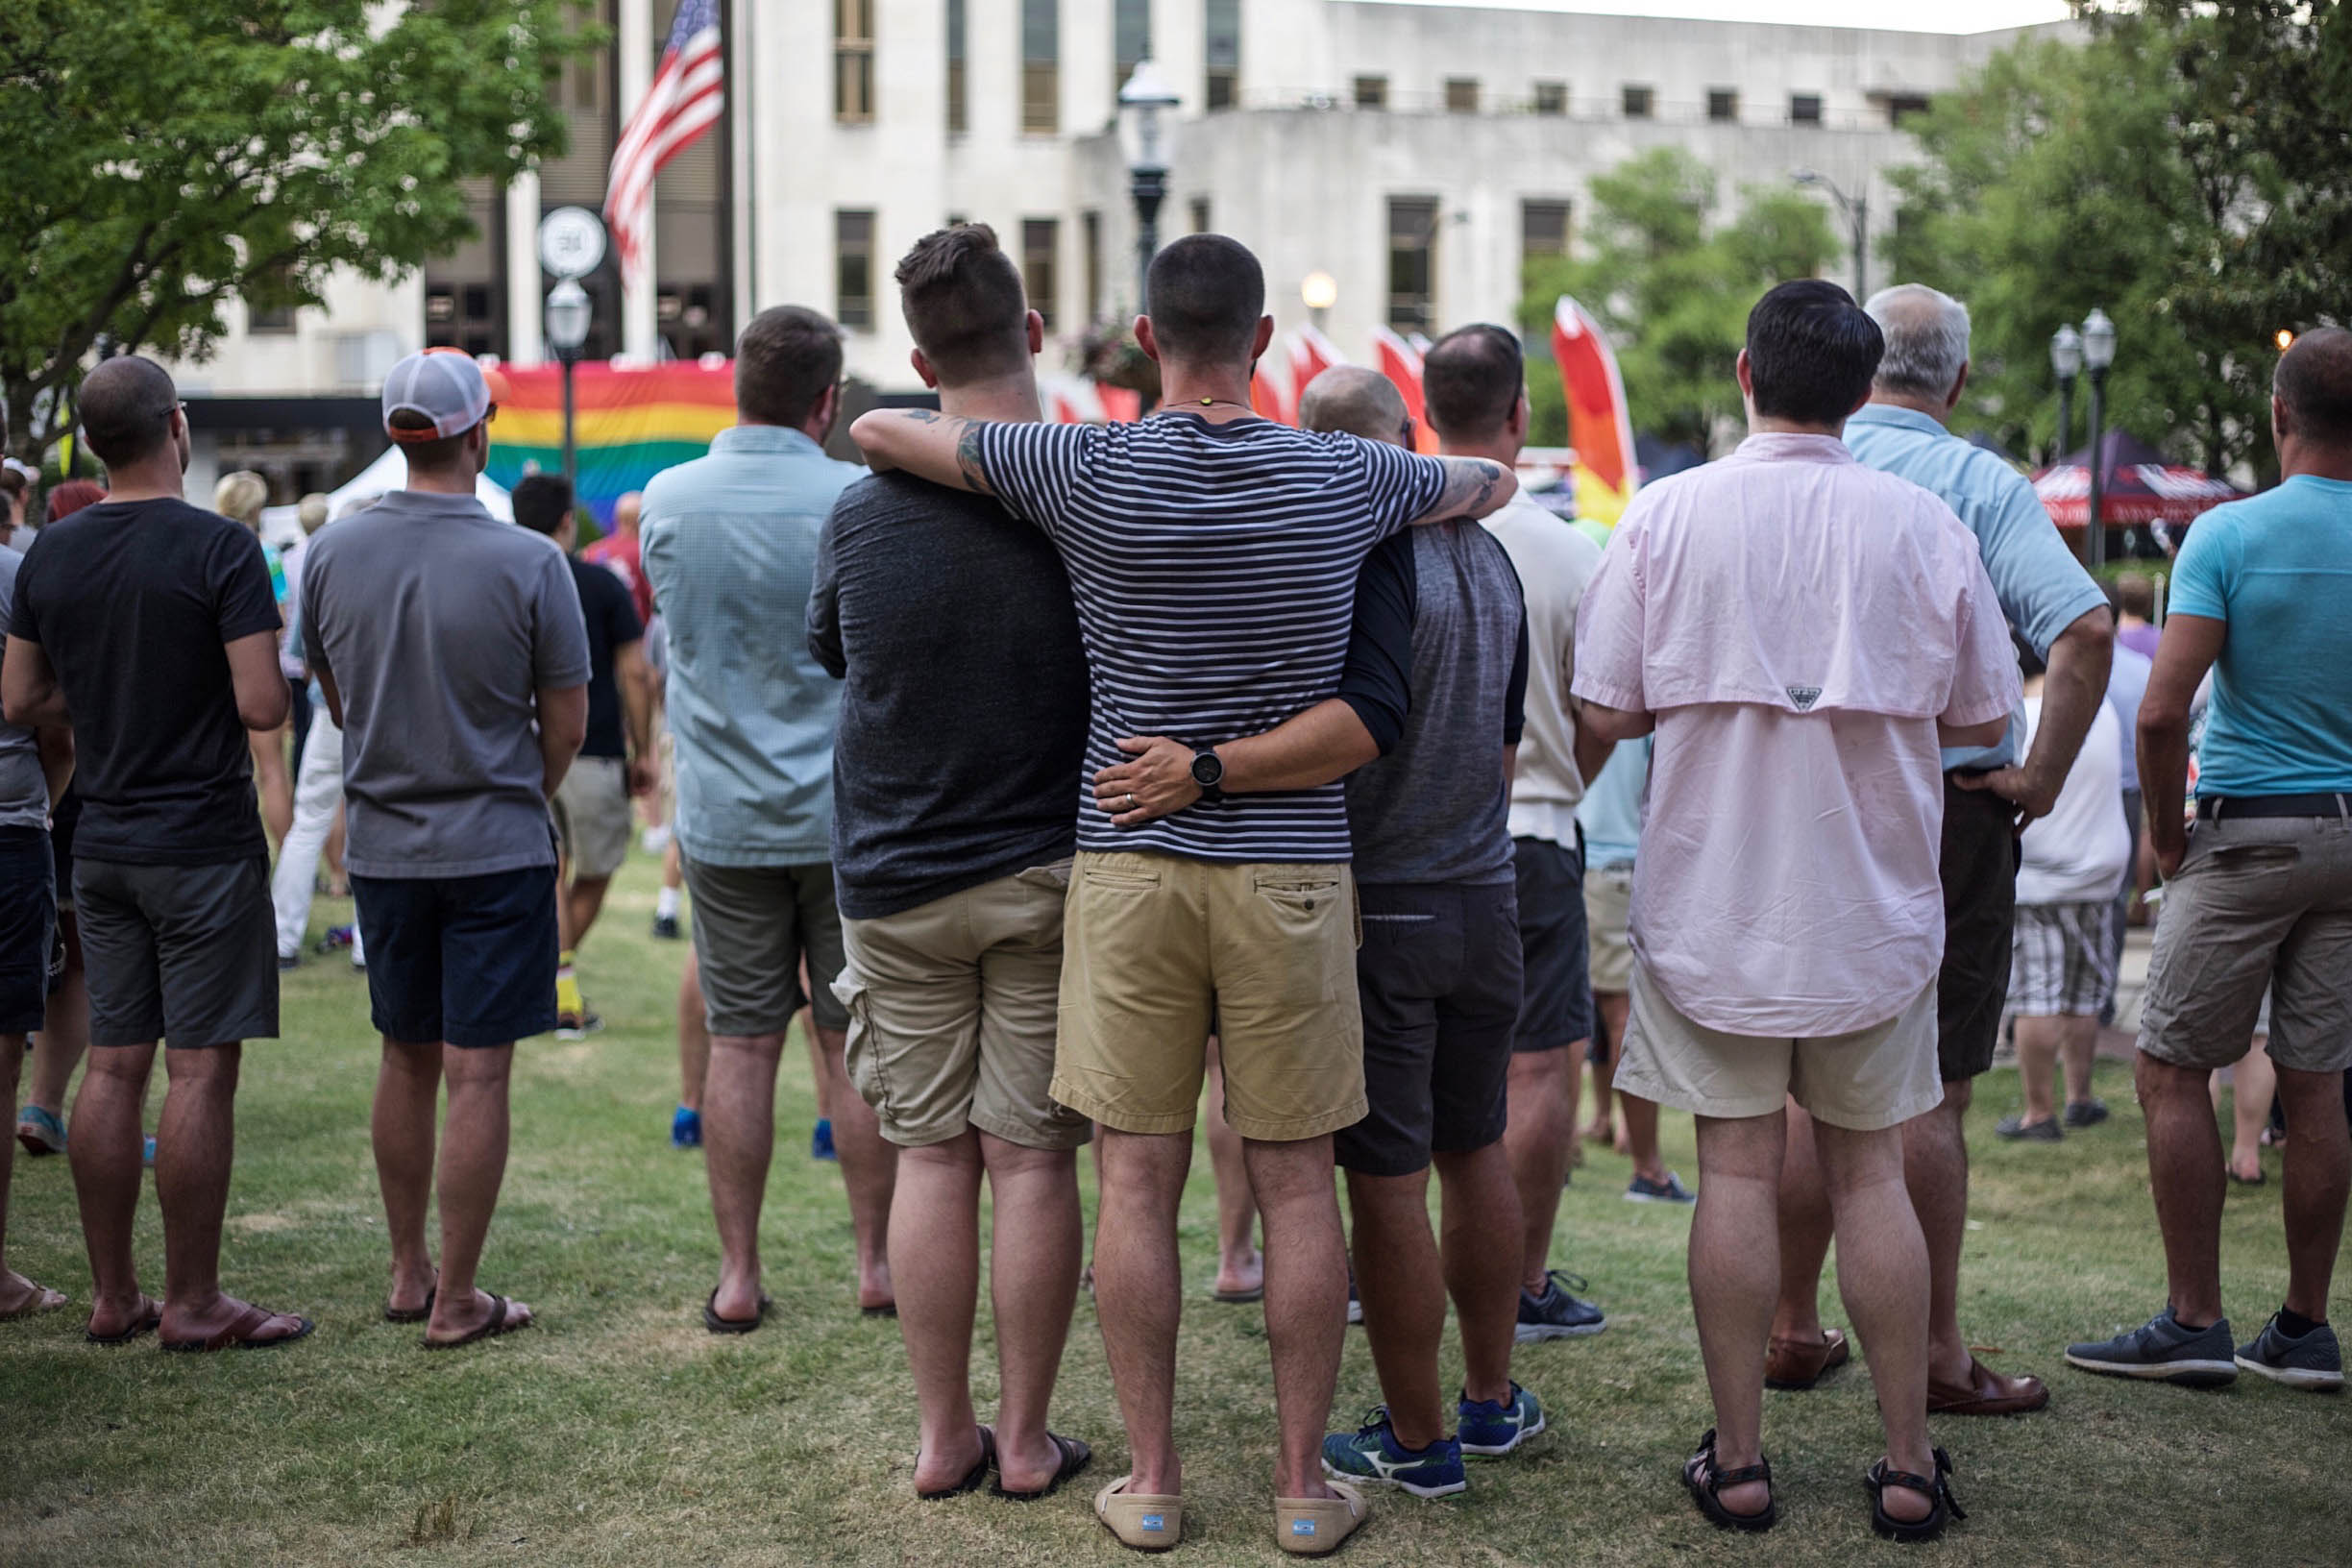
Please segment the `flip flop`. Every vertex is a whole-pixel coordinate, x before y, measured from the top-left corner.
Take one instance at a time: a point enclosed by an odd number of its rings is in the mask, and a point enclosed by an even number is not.
[[[313,1320],[294,1314],[279,1314],[249,1304],[231,1325],[202,1339],[159,1341],[164,1352],[186,1354],[207,1354],[226,1349],[275,1348],[307,1336],[316,1329]],[[278,1316],[295,1316],[298,1327],[294,1332],[265,1339],[252,1338],[255,1331]]]
[[[429,1288],[422,1306],[415,1309],[396,1309],[387,1302],[383,1311],[383,1320],[389,1323],[405,1325],[429,1321],[437,1296],[437,1276],[435,1284]]]
[[[728,1318],[717,1313],[715,1308],[717,1287],[713,1288],[702,1311],[702,1322],[710,1334],[738,1335],[751,1334],[763,1325],[773,1299],[763,1292],[759,1298],[755,1314],[747,1319]]]
[[[992,1486],[995,1495],[1006,1500],[1022,1503],[1041,1501],[1053,1495],[1067,1482],[1085,1470],[1090,1461],[1091,1448],[1082,1440],[1063,1436],[1048,1431],[1047,1435],[1061,1456],[1061,1461],[1054,1475],[1043,1487],[1027,1491],[1016,1491],[1005,1488],[1001,1481],[1001,1458],[999,1462],[999,1477]]]
[[[877,1306],[861,1306],[860,1311],[862,1316],[866,1318],[882,1319],[894,1319],[899,1315],[897,1306],[894,1302]]]
[[[1182,1498],[1177,1495],[1129,1493],[1121,1490],[1133,1478],[1124,1474],[1110,1482],[1097,1495],[1093,1506],[1099,1521],[1124,1545],[1140,1552],[1164,1552],[1179,1544],[1182,1532]]]
[[[984,1424],[976,1427],[981,1439],[981,1454],[975,1465],[961,1479],[947,1487],[916,1492],[919,1500],[929,1502],[943,1501],[968,1494],[979,1488],[986,1480],[996,1459],[996,1453],[992,1430]]]
[[[1239,1305],[1262,1302],[1264,1294],[1263,1286],[1238,1290],[1212,1290],[1212,1300],[1219,1304]]]
[[[150,1298],[145,1298],[145,1307],[139,1316],[114,1335],[102,1335],[86,1329],[86,1341],[92,1344],[110,1346],[127,1345],[147,1334],[159,1328],[161,1313],[160,1306]]]
[[[25,1303],[15,1309],[0,1313],[0,1322],[10,1322],[46,1314],[60,1310],[68,1304],[69,1298],[62,1293],[39,1285],[36,1282],[26,1281],[33,1288]]]
[[[506,1312],[507,1299],[490,1292],[491,1311],[482,1324],[454,1339],[435,1340],[429,1334],[421,1339],[422,1348],[429,1352],[447,1351],[460,1348],[530,1326],[536,1318],[527,1318],[519,1322],[508,1323]]]

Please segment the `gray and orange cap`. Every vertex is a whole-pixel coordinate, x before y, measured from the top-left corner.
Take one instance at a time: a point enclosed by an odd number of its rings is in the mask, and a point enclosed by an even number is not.
[[[386,431],[396,443],[414,444],[449,438],[464,433],[490,417],[494,404],[489,381],[477,362],[460,349],[438,347],[408,355],[398,362],[384,380],[381,397],[381,414]],[[430,429],[396,429],[393,417],[401,412],[420,416],[430,422]]]

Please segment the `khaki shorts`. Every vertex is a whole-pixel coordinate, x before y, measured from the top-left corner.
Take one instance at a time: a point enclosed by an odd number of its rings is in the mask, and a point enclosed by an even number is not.
[[[1050,1098],[1063,952],[1064,907],[1071,870],[1066,862],[1018,872],[887,917],[842,921],[846,965],[832,990],[849,1014],[845,1065],[853,1086],[877,1114],[882,1136],[894,1145],[919,1146],[948,1141],[972,1127],[1026,1148],[1073,1149],[1090,1137],[1090,1120]]]
[[[1583,880],[1583,894],[1587,919],[1590,983],[1595,992],[1628,993],[1631,983],[1633,958],[1629,937],[1629,911],[1633,875],[1631,862],[1587,869]]]
[[[2352,1068],[2352,821],[2302,818],[2230,818],[2219,820],[2196,824],[2180,870],[2167,880],[2144,1001],[2139,1049],[2158,1060],[2190,1068],[2218,1067],[2242,1058],[2255,1030],[2266,986],[2272,990],[2268,1053],[2278,1067],[2319,1073]]]
[[[1937,1057],[1937,986],[1929,984],[1894,1018],[1852,1033],[1815,1039],[1753,1037],[1712,1029],[1682,1015],[1661,994],[1643,965],[1635,964],[1631,983],[1629,1025],[1614,1081],[1619,1090],[1704,1116],[1730,1120],[1770,1115],[1791,1097],[1820,1121],[1853,1131],[1875,1131],[1899,1124],[1937,1106],[1944,1096]]]
[[[552,807],[559,840],[574,877],[600,880],[610,878],[625,860],[633,824],[625,762],[616,758],[582,756],[576,758],[558,789]]]
[[[1182,1134],[1194,1126],[1213,1016],[1223,1052],[1226,1119],[1243,1138],[1263,1141],[1304,1141],[1353,1124],[1366,1112],[1355,950],[1361,939],[1352,872],[1346,864],[1217,864],[1156,854],[1082,852],[1076,856],[1066,919],[1058,1056],[1052,1098],[1121,1133]]]
[[[715,1036],[754,1037],[784,1033],[802,1005],[810,1006],[819,1028],[845,1031],[849,1020],[832,987],[844,968],[842,932],[829,863],[766,867],[715,866],[687,857],[682,860],[684,878],[696,910],[692,930],[709,1029]],[[799,979],[804,962],[814,995],[802,992]]]

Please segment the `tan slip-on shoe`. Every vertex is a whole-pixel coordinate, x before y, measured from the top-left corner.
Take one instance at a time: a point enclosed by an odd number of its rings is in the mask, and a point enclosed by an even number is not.
[[[1164,1552],[1177,1545],[1182,1535],[1181,1496],[1131,1493],[1120,1490],[1133,1479],[1131,1474],[1115,1479],[1098,1493],[1093,1504],[1099,1520],[1123,1545],[1143,1552]]]
[[[1325,1499],[1275,1499],[1275,1524],[1278,1545],[1287,1553],[1302,1556],[1323,1556],[1336,1551],[1361,1525],[1370,1511],[1361,1494],[1346,1483],[1335,1481],[1326,1482],[1335,1495]]]

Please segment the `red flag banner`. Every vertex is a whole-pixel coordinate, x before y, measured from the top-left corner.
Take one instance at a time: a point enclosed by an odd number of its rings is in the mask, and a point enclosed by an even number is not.
[[[1573,299],[1563,295],[1556,301],[1552,337],[1554,355],[1563,380],[1569,423],[1569,438],[1582,466],[1606,489],[1629,500],[1637,481],[1637,464],[1627,402],[1616,360],[1597,322]]]

